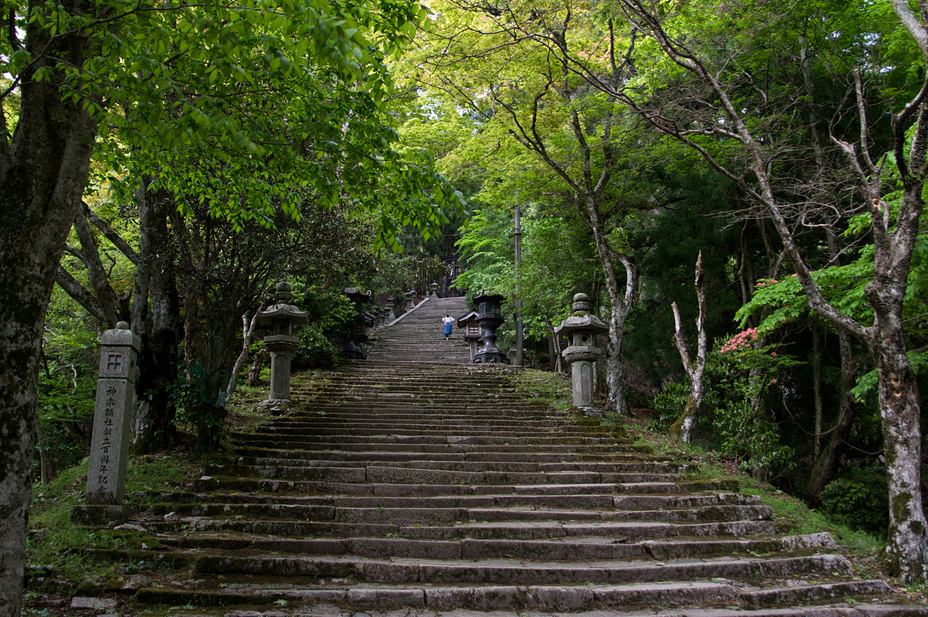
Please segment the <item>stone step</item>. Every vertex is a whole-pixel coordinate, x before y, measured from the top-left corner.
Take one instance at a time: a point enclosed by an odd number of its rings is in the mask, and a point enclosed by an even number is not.
[[[835,548],[829,534],[815,534],[774,538],[706,539],[678,539],[633,541],[628,538],[602,537],[587,537],[579,539],[539,540],[530,541],[501,539],[416,540],[398,538],[295,538],[210,534],[189,534],[175,540],[164,540],[163,545],[183,550],[208,549],[227,554],[237,552],[265,552],[310,555],[351,555],[368,558],[404,557],[426,559],[515,559],[531,561],[667,560],[702,558],[708,556],[769,553],[786,554]],[[152,561],[152,557],[144,558],[139,554],[133,554],[131,558]]]
[[[304,387],[297,378],[289,415],[270,419],[253,433],[233,435],[231,453],[207,466],[190,493],[153,492],[136,495],[143,508],[137,522],[153,535],[147,551],[96,551],[131,563],[146,562],[177,574],[162,587],[139,590],[135,601],[178,606],[240,605],[240,611],[225,609],[227,617],[329,617],[363,614],[382,617],[475,617],[566,614],[594,617],[659,615],[852,616],[928,615],[928,611],[907,612],[884,582],[852,580],[849,561],[837,554],[830,534],[784,535],[759,497],[739,494],[737,481],[700,478],[694,461],[657,455],[612,427],[570,423],[539,399],[526,400],[509,378],[516,368],[449,364],[436,316],[446,309],[428,300],[400,321],[375,334],[371,356],[394,354],[390,359],[348,362],[336,373],[320,374]],[[395,359],[404,355],[410,360],[428,354],[432,364]],[[405,348],[393,344],[405,336]]]
[[[252,438],[247,435],[242,435],[235,442],[236,451],[242,448],[260,448],[264,450],[284,450],[292,452],[319,450],[325,451],[362,452],[426,452],[449,453],[487,453],[502,454],[513,453],[520,454],[533,450],[522,445],[500,444],[478,444],[448,440],[443,443],[411,443],[406,440],[399,443],[391,443],[381,442],[374,444],[363,442],[335,442],[285,441],[280,439]],[[650,451],[648,446],[633,444],[547,444],[543,451],[548,454],[584,454],[588,453],[606,455],[613,453],[621,454],[646,453]],[[293,448],[285,447],[289,443]]]
[[[613,455],[566,452],[557,453],[541,452],[476,452],[456,451],[454,452],[428,452],[429,460],[433,462],[486,462],[509,463],[560,463],[579,462],[602,463],[647,464],[669,464],[669,458],[652,456],[637,452],[619,453]],[[422,461],[427,452],[408,451],[354,451],[308,450],[290,451],[265,448],[252,448],[238,447],[231,451],[234,462],[247,462],[252,459],[284,461],[341,461],[364,462],[389,461]],[[698,468],[685,463],[673,463],[680,468]],[[243,461],[235,456],[247,459]]]
[[[383,496],[320,495],[316,496],[249,493],[234,493],[144,492],[136,493],[136,500],[158,507],[162,504],[270,504],[312,506],[328,506],[336,508],[400,508],[419,507],[452,508],[527,507],[561,508],[567,507],[612,508],[623,511],[646,510],[670,510],[724,505],[755,506],[760,504],[760,497],[730,493],[711,493],[680,495],[615,495],[611,493],[599,493],[592,490],[579,494],[513,494],[409,496],[387,497]]]
[[[681,583],[643,583],[623,585],[547,586],[504,586],[500,585],[448,587],[419,585],[385,588],[373,586],[334,584],[310,586],[304,585],[274,589],[251,583],[233,583],[220,590],[201,590],[149,588],[138,592],[137,600],[148,604],[211,606],[278,605],[270,612],[228,610],[226,617],[282,617],[298,614],[305,617],[328,617],[345,614],[339,607],[352,606],[372,617],[397,617],[396,608],[406,609],[402,614],[418,617],[474,617],[491,613],[497,617],[551,617],[551,613],[569,613],[575,617],[760,617],[919,617],[928,614],[928,607],[900,604],[891,597],[880,603],[830,604],[797,608],[755,608],[750,606],[755,596],[734,581]],[[802,597],[809,603],[858,595],[881,596],[892,592],[883,581],[853,581],[773,589],[779,598]],[[310,613],[299,606],[312,606]],[[643,607],[661,607],[640,612]]]
[[[350,495],[408,496],[455,495],[482,495],[506,492],[514,495],[537,494],[586,494],[590,492],[629,495],[668,495],[707,491],[728,492],[737,490],[737,483],[732,481],[704,481],[700,480],[667,482],[615,483],[598,483],[594,484],[572,483],[567,485],[554,483],[528,485],[504,484],[496,485],[400,483],[303,481],[259,478],[243,478],[203,476],[192,483],[196,491],[214,491],[222,489],[239,492],[290,493]]]
[[[439,441],[447,441],[448,436],[454,437],[456,442],[465,439],[484,437],[489,438],[488,443],[509,442],[522,439],[527,428],[508,427],[497,430],[481,429],[474,426],[457,428],[451,427],[440,427],[430,428],[414,425],[406,428],[392,427],[373,427],[325,425],[318,426],[304,425],[265,425],[258,428],[254,434],[259,437],[271,435],[289,437],[305,436],[318,437],[334,435],[355,437],[360,436],[367,436],[379,439],[384,436],[395,437],[422,437],[428,443]],[[600,439],[605,433],[582,433],[574,431],[559,431],[554,428],[541,428],[533,427],[533,439],[575,439]]]
[[[450,471],[487,472],[547,473],[560,472],[637,473],[666,474],[695,471],[695,466],[664,462],[605,462],[583,461],[553,462],[495,461],[455,461],[447,459],[439,460],[426,459],[421,455],[397,458],[388,453],[380,457],[369,457],[365,460],[327,459],[321,458],[296,460],[287,458],[249,457],[242,456],[233,458],[232,464],[249,468],[290,467],[315,468],[322,467],[367,467],[374,463],[391,463],[393,467],[416,469],[434,469]],[[206,466],[206,474],[224,473],[215,466]]]
[[[688,538],[762,536],[774,534],[777,528],[771,521],[759,520],[689,523],[678,523],[639,521],[601,522],[525,521],[493,522],[457,522],[439,525],[419,524],[411,526],[393,523],[354,523],[319,521],[301,521],[277,519],[237,519],[169,516],[168,520],[152,520],[146,524],[162,533],[179,532],[189,533],[198,532],[305,537],[366,537],[399,538],[417,540],[551,540],[610,537],[622,541],[659,540],[671,538]]]
[[[407,435],[323,435],[307,434],[308,443],[327,444],[334,449],[339,449],[346,444],[364,444],[368,446],[387,444],[431,445],[454,444],[518,446],[523,450],[536,446],[546,448],[550,445],[576,446],[591,445],[613,446],[618,445],[614,439],[603,437],[588,437],[571,435],[530,437],[526,436],[495,437],[491,435],[479,436],[453,435],[439,435],[435,436],[419,434]],[[269,442],[276,443],[277,447],[299,449],[305,445],[293,435],[288,439],[283,436],[257,433],[253,434],[233,433],[229,436],[240,442],[254,443]]]
[[[513,426],[524,428],[574,429],[562,419],[553,417],[547,419],[503,418],[498,417],[475,419],[472,414],[457,416],[443,414],[438,417],[432,414],[396,413],[388,414],[378,411],[378,413],[354,414],[343,413],[338,407],[332,410],[321,413],[294,413],[283,419],[262,424],[262,426],[305,426],[310,427],[341,426],[357,424],[365,424],[371,427],[411,427],[416,426],[425,428],[438,427],[467,427],[478,426],[503,428]],[[606,432],[589,430],[588,432]]]
[[[246,557],[200,554],[195,558],[193,574],[236,575],[244,574],[262,576],[348,578],[368,583],[395,584],[482,584],[505,585],[602,584],[652,583],[662,581],[683,581],[721,577],[748,580],[765,577],[808,575],[829,576],[851,576],[850,563],[841,555],[825,554],[791,557],[733,557],[655,562],[635,560],[623,561],[567,562],[516,562],[512,560],[472,560],[464,562],[453,560],[394,558],[387,561],[359,559],[348,556],[287,556],[259,555]]]
[[[396,524],[407,525],[423,523],[431,524],[470,521],[490,522],[551,521],[575,522],[582,521],[630,521],[686,523],[755,520],[768,520],[771,516],[770,506],[754,505],[718,505],[672,510],[648,510],[606,511],[610,500],[601,498],[600,503],[581,510],[568,508],[529,506],[501,506],[493,508],[433,507],[341,507],[320,505],[272,504],[240,504],[218,503],[152,505],[149,510],[151,515],[160,516],[172,513],[181,517],[247,516],[369,524]]]
[[[376,465],[367,465],[363,467],[332,467],[292,466],[208,465],[205,469],[205,474],[225,477],[275,479],[306,481],[405,484],[413,483],[432,484],[480,484],[485,485],[581,483],[586,484],[613,483],[652,483],[672,482],[677,478],[675,473],[653,473],[578,471],[523,472],[495,471],[458,471],[443,469],[440,465],[433,469]]]

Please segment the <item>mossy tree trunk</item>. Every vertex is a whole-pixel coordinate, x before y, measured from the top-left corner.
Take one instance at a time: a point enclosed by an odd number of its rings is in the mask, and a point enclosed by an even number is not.
[[[140,224],[139,258],[136,276],[132,328],[141,337],[140,378],[136,387],[139,400],[145,400],[144,412],[139,419],[136,448],[139,453],[149,453],[172,446],[176,432],[175,423],[176,409],[171,396],[171,388],[178,380],[178,356],[180,312],[175,270],[176,251],[168,222],[170,213],[177,209],[174,200],[165,191],[149,191],[153,179],[145,176],[137,193]]]
[[[77,34],[52,41],[33,19],[27,31],[24,46],[36,60],[23,72],[20,85],[21,105],[15,132],[10,139],[4,110],[0,112],[0,264],[0,387],[0,617],[16,616],[21,613],[29,503],[31,496],[37,399],[37,379],[44,321],[61,254],[80,204],[96,130],[95,125],[79,103],[63,103],[58,89],[62,78],[59,62],[80,65],[85,41]],[[70,14],[80,14],[83,3],[73,2],[64,7]],[[37,82],[32,78],[41,67],[47,71],[45,81]],[[30,10],[41,11],[43,4],[37,3]]]

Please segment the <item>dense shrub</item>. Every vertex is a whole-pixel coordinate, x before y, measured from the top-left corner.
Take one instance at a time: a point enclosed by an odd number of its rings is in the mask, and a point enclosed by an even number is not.
[[[820,496],[821,508],[829,517],[854,529],[868,532],[880,537],[886,534],[888,523],[888,490],[884,470],[871,468],[846,469],[842,475],[831,482],[825,487]]]
[[[317,369],[334,368],[341,356],[341,349],[325,336],[318,324],[314,323],[298,329],[297,335],[300,339],[300,346],[295,353],[291,362],[291,371],[299,371]]]

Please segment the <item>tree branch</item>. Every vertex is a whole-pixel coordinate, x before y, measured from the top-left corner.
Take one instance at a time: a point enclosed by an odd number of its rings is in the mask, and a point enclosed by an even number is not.
[[[96,298],[81,286],[77,280],[59,264],[55,277],[55,282],[73,299],[97,320],[106,325],[106,320],[102,308]]]
[[[136,251],[117,233],[102,219],[97,215],[84,203],[83,205],[87,216],[87,220],[95,227],[128,259],[136,266],[139,264],[139,257]]]

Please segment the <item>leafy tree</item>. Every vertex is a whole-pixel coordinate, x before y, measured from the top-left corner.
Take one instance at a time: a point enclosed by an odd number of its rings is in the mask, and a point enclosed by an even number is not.
[[[830,127],[834,156],[845,155],[844,173],[851,178],[870,214],[874,244],[874,277],[866,292],[874,317],[868,323],[853,318],[828,301],[800,249],[791,221],[798,212],[790,203],[810,204],[812,199],[795,189],[795,175],[791,178],[780,163],[787,148],[776,139],[782,114],[756,114],[739,97],[746,86],[736,68],[752,61],[750,40],[765,39],[769,31],[738,21],[744,14],[733,11],[734,33],[727,24],[712,36],[688,42],[682,34],[695,24],[684,19],[705,19],[704,6],[696,6],[691,13],[661,15],[635,0],[625,0],[617,4],[638,30],[647,34],[673,68],[666,69],[697,86],[690,104],[653,105],[629,87],[615,88],[581,63],[573,64],[586,81],[632,106],[657,130],[671,136],[700,154],[715,170],[731,179],[771,220],[811,308],[829,322],[866,343],[877,365],[880,405],[890,493],[890,532],[885,558],[886,567],[911,581],[928,579],[928,529],[922,505],[920,481],[921,445],[917,384],[905,347],[901,320],[906,286],[923,204],[926,152],[928,148],[928,108],[921,93],[912,94],[892,117],[892,137],[889,143],[878,140],[878,133],[871,133],[862,70],[854,70],[852,81],[859,127],[857,137],[846,136],[842,126],[835,124]],[[893,1],[892,9],[921,52],[918,63],[928,58],[928,30],[905,2]],[[735,157],[721,157],[712,140],[722,140],[734,147]],[[897,211],[886,198],[888,185],[897,185],[901,194]],[[742,41],[749,52],[733,58],[732,40]],[[922,92],[928,86],[924,76],[918,80]],[[883,164],[890,155],[893,165]],[[800,215],[808,208],[798,207]]]
[[[332,202],[351,181],[350,197],[366,206],[383,208],[379,226],[384,243],[391,243],[392,219],[407,216],[425,229],[441,220],[432,199],[456,200],[453,190],[444,183],[429,197],[422,190],[436,182],[425,158],[403,159],[393,154],[381,126],[384,116],[358,115],[349,129],[365,123],[378,146],[372,150],[341,152],[340,134],[317,126],[306,112],[320,92],[311,78],[322,66],[342,83],[355,83],[358,96],[376,107],[392,85],[382,59],[411,37],[422,14],[414,3],[381,2],[333,5],[324,0],[300,2],[220,4],[149,3],[22,0],[7,5],[9,24],[0,40],[0,72],[13,80],[0,91],[0,252],[0,260],[13,266],[0,273],[0,363],[7,368],[0,376],[0,526],[0,616],[20,614],[26,523],[30,492],[38,365],[43,321],[61,254],[84,192],[95,142],[107,130],[140,155],[141,167],[163,178],[166,167],[151,169],[148,164],[175,146],[214,139],[227,162],[216,177],[190,177],[184,188],[196,187],[213,215],[225,215],[240,226],[249,220],[268,221],[276,196],[286,193],[284,181],[271,193],[262,177],[234,171],[237,162],[263,160],[267,172],[276,171],[293,187],[316,181]],[[282,96],[293,103],[292,113],[256,114],[248,105],[258,94]],[[237,199],[219,202],[215,179],[227,179],[222,195],[235,194]],[[333,152],[343,165],[326,165],[321,153]],[[289,213],[296,213],[296,199],[279,204]],[[310,145],[308,154],[292,145],[297,142]],[[100,141],[109,150],[119,150],[113,141]],[[282,139],[291,130],[298,139]],[[298,172],[316,170],[304,178]],[[352,105],[340,97],[336,104]]]
[[[481,137],[485,156],[509,155],[514,144],[522,147],[522,155],[506,162],[507,174],[520,176],[525,201],[541,201],[541,195],[555,193],[560,201],[569,204],[590,229],[603,274],[603,285],[609,300],[609,342],[606,356],[607,406],[623,415],[626,411],[622,373],[621,348],[627,319],[637,293],[638,275],[632,248],[627,241],[627,219],[636,209],[645,208],[653,196],[644,179],[647,157],[626,158],[627,138],[634,122],[613,95],[590,89],[570,68],[571,61],[550,52],[548,45],[554,45],[566,56],[603,58],[601,78],[617,87],[634,73],[634,67],[613,48],[600,46],[605,32],[591,7],[580,4],[492,5],[463,1],[442,4],[436,8],[436,26],[421,44],[419,58],[428,69],[422,76],[432,93],[443,92],[474,117],[484,118]]]

